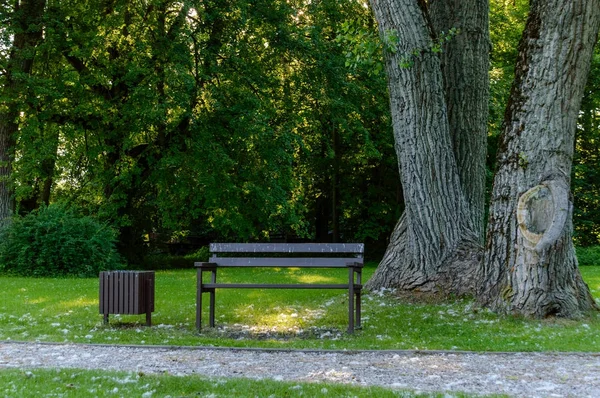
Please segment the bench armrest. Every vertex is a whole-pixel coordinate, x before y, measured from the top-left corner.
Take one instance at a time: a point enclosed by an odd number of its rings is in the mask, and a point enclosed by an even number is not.
[[[364,266],[364,264],[360,262],[350,262],[346,263],[346,265],[349,269],[351,267],[356,268],[363,268]]]
[[[217,267],[217,263],[205,262],[196,262],[195,261],[194,266],[198,268],[203,268],[207,269],[211,268],[215,268]]]

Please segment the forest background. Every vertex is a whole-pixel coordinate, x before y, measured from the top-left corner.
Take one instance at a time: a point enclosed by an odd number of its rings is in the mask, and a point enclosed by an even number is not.
[[[51,204],[63,215],[91,216],[116,232],[106,240],[114,239],[123,261],[133,267],[143,265],[151,253],[187,254],[213,241],[277,241],[366,242],[368,256],[379,260],[404,207],[392,132],[381,44],[371,11],[362,1],[164,1],[62,1],[30,0],[1,3],[0,104],[0,218],[7,224],[12,214],[39,218]],[[573,173],[575,241],[580,248],[600,245],[600,161],[600,49],[597,45],[578,125]],[[527,0],[490,1],[491,58],[487,178],[489,191],[495,167],[496,146],[513,77],[517,48],[527,15]]]

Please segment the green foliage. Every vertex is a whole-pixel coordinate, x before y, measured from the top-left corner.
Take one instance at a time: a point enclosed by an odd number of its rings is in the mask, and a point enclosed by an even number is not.
[[[440,32],[437,38],[429,42],[428,48],[416,48],[404,53],[400,58],[399,64],[401,68],[409,68],[413,67],[416,59],[417,59],[426,52],[437,54],[443,52],[443,45],[461,32],[458,28],[453,27],[447,32]],[[389,52],[396,53],[398,48],[392,50],[391,46],[393,42],[391,39],[395,41],[397,46],[398,37],[390,33],[390,39],[386,37],[385,43],[390,43],[385,45]]]
[[[87,216],[80,216],[65,206],[59,204],[41,208],[23,217],[14,217],[9,225],[0,231],[0,271],[11,274],[41,277],[46,276],[69,276],[86,277],[98,275],[98,271],[118,268],[120,259],[115,249],[115,233],[111,228]]]
[[[120,228],[119,247],[131,262],[140,258],[130,250],[143,248],[141,237],[147,233],[193,229],[214,230],[222,237],[250,239],[298,222],[298,206],[290,196],[295,184],[292,177],[291,138],[289,126],[277,120],[276,109],[281,107],[282,68],[278,64],[289,49],[290,34],[287,19],[292,11],[284,2],[220,2],[208,3],[163,1],[155,4],[134,4],[126,2],[55,5],[49,9],[49,33],[46,38],[49,57],[55,57],[60,70],[52,71],[58,92],[44,104],[62,101],[62,107],[52,109],[54,119],[60,121],[58,147],[54,145],[55,164],[55,196],[75,203]],[[44,142],[40,130],[34,128],[24,146],[16,175],[21,187],[29,187],[39,172],[32,166],[40,163],[30,142]],[[25,188],[21,197],[34,194]]]
[[[498,141],[503,127],[505,111],[514,77],[514,66],[517,60],[519,43],[525,24],[529,7],[529,0],[516,0],[512,1],[502,0],[492,0],[490,4],[490,37],[492,44],[490,55],[490,69],[489,73],[490,83],[489,114],[489,130],[487,143],[486,180],[487,198],[491,196],[493,179],[496,168],[496,161],[498,149]]]
[[[451,40],[455,37],[460,34],[460,29],[453,27],[447,32],[443,31],[439,33],[438,37],[430,43],[430,50],[435,53],[439,53],[443,51],[443,45]]]
[[[379,37],[377,31],[373,29],[373,21],[368,21],[367,25],[358,18],[355,19],[347,20],[342,23],[338,32],[336,32],[335,42],[342,46],[345,52],[345,66],[355,70],[361,68],[367,69],[368,73],[376,76],[383,73],[384,67],[382,56],[382,49],[393,51],[395,48],[394,36],[384,38],[383,43]]]
[[[577,256],[578,262],[580,266],[600,266],[600,246],[592,246],[588,247],[577,247]]]
[[[397,220],[401,206],[398,194],[400,186],[388,105],[382,98],[387,98],[386,76],[374,72],[379,64],[383,68],[382,55],[374,21],[368,9],[357,1],[341,2],[329,0],[311,4],[301,26],[309,32],[304,51],[297,54],[299,64],[304,66],[293,71],[290,77],[298,89],[290,92],[290,110],[298,116],[292,129],[300,139],[295,142],[295,162],[294,177],[299,183],[295,193],[305,208],[304,218],[308,224],[309,237],[322,241],[364,241],[368,243],[386,240]],[[349,60],[348,54],[355,51],[361,56]]]
[[[19,214],[27,214],[41,205],[59,201],[71,203],[118,229],[118,249],[132,265],[143,262],[144,236],[185,231],[213,239],[242,241],[268,239],[275,235],[308,237],[323,240],[380,240],[391,231],[399,213],[399,181],[387,106],[385,77],[380,55],[363,57],[357,65],[346,64],[346,49],[336,38],[339,32],[348,36],[351,45],[369,54],[380,51],[373,17],[362,1],[291,2],[280,0],[194,2],[190,1],[116,2],[67,0],[48,4],[44,12],[44,33],[25,89],[12,177]],[[2,15],[10,16],[13,8],[6,5]],[[9,40],[8,30],[1,30],[2,38]]]
[[[198,262],[207,262],[209,258],[209,254],[210,254],[208,245],[203,247],[191,253],[186,255],[185,258],[191,260]]]
[[[591,246],[600,244],[600,119],[600,42],[597,43],[595,51],[578,121],[575,144],[576,153],[574,157],[572,174],[574,201],[574,233],[576,243],[580,246]]]
[[[337,32],[336,41],[346,49],[346,66],[355,69],[359,67],[365,67],[369,69],[371,74],[378,75],[383,71],[383,65],[382,54],[386,52],[395,55],[398,51],[398,46],[400,39],[398,32],[391,30],[385,31],[380,38],[377,33],[373,28],[372,23],[368,26],[361,24],[357,18],[349,21],[344,22],[339,32]],[[443,45],[461,32],[458,28],[453,28],[446,32],[441,32],[435,40],[431,40],[428,48],[417,48],[403,54],[400,58],[400,67],[405,68],[409,68],[413,66],[416,58],[426,51],[434,53],[439,53],[443,51]]]
[[[139,268],[150,270],[160,270],[179,269],[192,268],[195,262],[204,262],[208,261],[209,255],[209,250],[208,246],[205,246],[191,253],[181,256],[162,254],[152,254],[145,257]]]
[[[505,110],[514,76],[514,66],[516,62],[518,53],[518,46],[525,24],[528,12],[529,2],[525,0],[508,1],[504,0],[492,0],[490,4],[490,35],[492,46],[490,57],[491,64],[490,75],[490,133],[492,140],[490,154],[491,160],[495,161],[496,153],[494,143],[501,131],[504,117]]]

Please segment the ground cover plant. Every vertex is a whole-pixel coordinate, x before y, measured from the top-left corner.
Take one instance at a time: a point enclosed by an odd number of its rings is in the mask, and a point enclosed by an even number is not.
[[[153,327],[144,327],[145,316],[111,316],[109,325],[103,325],[98,309],[98,278],[71,279],[67,278],[44,278],[0,277],[0,340],[130,344],[291,348],[352,349],[436,349],[492,351],[600,351],[600,316],[594,313],[580,320],[557,319],[529,320],[517,317],[503,317],[480,308],[470,300],[462,299],[443,304],[410,302],[399,298],[389,291],[372,292],[363,296],[363,329],[347,336],[347,297],[345,292],[332,290],[247,290],[225,289],[217,292],[216,329],[205,328],[199,335],[194,328],[196,274],[193,269],[156,272],[156,309],[153,315]],[[232,273],[221,272],[220,280],[280,282],[324,282],[343,281],[346,275],[335,271],[286,269],[275,271],[234,269]],[[596,298],[600,296],[600,267],[594,266],[580,269]],[[368,264],[365,269],[365,280],[372,274],[376,264]]]
[[[197,376],[149,375],[137,373],[115,372],[84,370],[54,370],[42,369],[14,370],[0,370],[0,394],[7,396],[31,397],[50,396],[73,397],[91,396],[98,397],[137,397],[148,398],[153,396],[166,397],[188,397],[192,396],[217,397],[338,397],[406,397],[449,397],[449,394],[417,394],[412,392],[374,387],[362,387],[328,383],[302,383],[265,380],[231,379],[216,378],[210,379]],[[458,393],[451,396],[456,398],[473,396]]]

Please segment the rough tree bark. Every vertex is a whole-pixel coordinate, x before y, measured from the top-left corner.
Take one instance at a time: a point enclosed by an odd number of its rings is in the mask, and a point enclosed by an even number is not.
[[[544,317],[553,315],[574,317],[596,306],[587,286],[583,281],[579,272],[572,241],[572,200],[570,192],[570,178],[577,117],[600,22],[600,0],[532,0],[528,19],[519,50],[515,80],[507,108],[504,131],[500,143],[497,173],[494,182],[481,287],[478,295],[480,300],[495,311],[520,314],[530,317]]]
[[[33,66],[34,50],[42,39],[42,30],[41,23],[45,5],[45,0],[22,0],[15,2],[14,17],[12,22],[15,32],[7,66],[4,75],[3,97],[10,99],[0,107],[0,224],[9,220],[14,210],[14,198],[10,186],[10,180],[12,164],[11,158],[13,154],[15,143],[15,135],[18,131],[19,103],[19,98],[23,93],[23,76],[30,74]]]
[[[392,42],[396,36],[399,42],[386,53],[386,66],[395,141],[405,202],[405,211],[393,233],[386,253],[376,272],[367,284],[368,289],[390,287],[413,291],[462,294],[473,291],[479,239],[471,218],[469,206],[462,189],[450,134],[440,58],[431,48],[436,34],[430,22],[426,3],[415,0],[372,0],[371,4],[384,42]]]
[[[482,246],[484,238],[487,140],[489,105],[489,57],[490,45],[489,22],[489,0],[430,0],[429,5],[429,14],[438,40],[443,40],[445,34],[448,40],[440,55],[442,63],[442,72],[444,79],[444,90],[451,136],[462,188],[468,201],[472,224]]]

